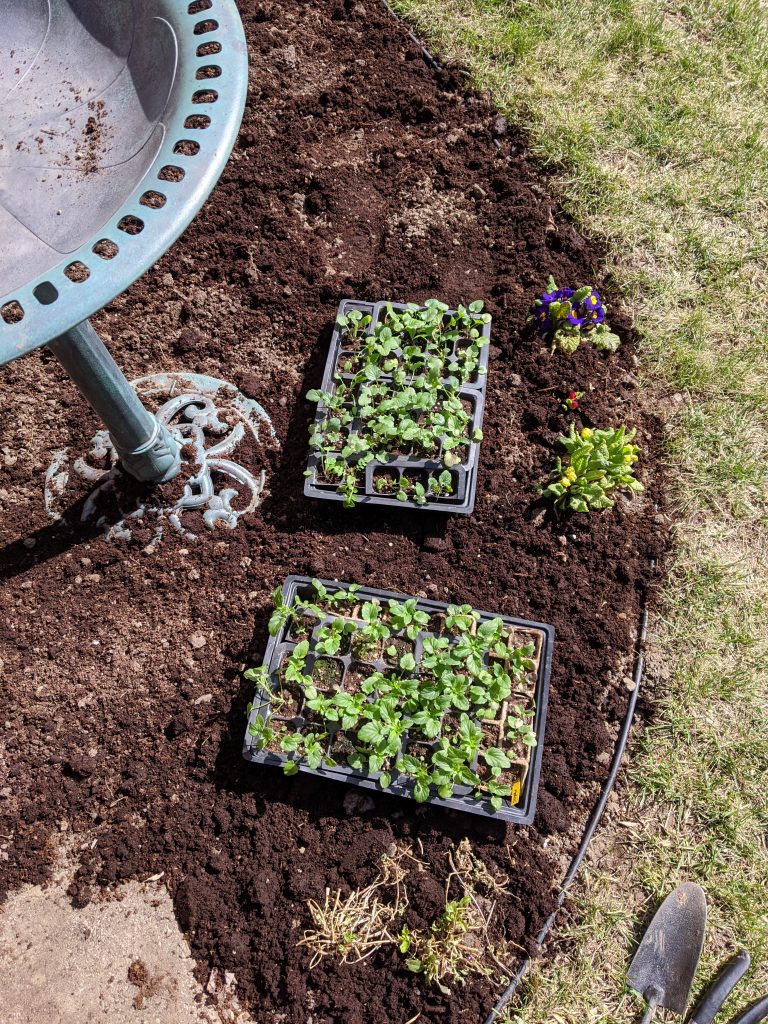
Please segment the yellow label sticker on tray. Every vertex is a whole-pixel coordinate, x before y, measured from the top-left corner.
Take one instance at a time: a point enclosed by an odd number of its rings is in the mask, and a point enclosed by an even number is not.
[[[517,804],[520,800],[521,788],[521,784],[520,780],[516,780],[511,786],[510,797],[510,802],[513,806]]]

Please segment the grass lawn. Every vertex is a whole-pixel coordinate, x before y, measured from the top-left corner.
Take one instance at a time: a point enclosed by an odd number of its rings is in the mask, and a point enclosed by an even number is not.
[[[765,709],[768,644],[768,309],[766,286],[768,247],[768,11],[760,2],[615,0],[397,0],[396,6],[437,54],[468,66],[478,87],[490,91],[511,122],[525,130],[532,149],[549,171],[563,204],[589,235],[604,241],[610,272],[642,334],[646,376],[664,396],[678,525],[676,558],[666,589],[664,608],[653,623],[649,679],[657,694],[657,717],[633,753],[621,805],[598,842],[600,868],[588,868],[573,895],[579,922],[559,931],[565,943],[557,959],[534,972],[509,1021],[617,1024],[637,1020],[637,1004],[622,982],[644,912],[685,877],[700,882],[709,894],[710,922],[698,985],[727,952],[740,944],[752,952],[753,966],[727,1007],[732,1012],[768,989],[768,848],[768,714]]]

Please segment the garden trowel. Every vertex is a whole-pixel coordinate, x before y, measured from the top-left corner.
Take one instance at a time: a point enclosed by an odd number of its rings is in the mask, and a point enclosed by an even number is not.
[[[701,887],[693,883],[682,883],[666,898],[654,916],[638,948],[628,971],[628,984],[649,1003],[641,1024],[649,1024],[659,1006],[665,1008],[681,1016],[685,1014],[692,984],[702,948],[706,922],[706,897]]]

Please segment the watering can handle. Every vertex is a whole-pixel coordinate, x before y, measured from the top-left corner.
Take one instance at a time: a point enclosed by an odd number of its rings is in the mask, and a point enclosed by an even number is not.
[[[648,1007],[640,1024],[649,1024],[657,1010],[662,993],[658,988],[652,988],[644,995],[648,1002]]]

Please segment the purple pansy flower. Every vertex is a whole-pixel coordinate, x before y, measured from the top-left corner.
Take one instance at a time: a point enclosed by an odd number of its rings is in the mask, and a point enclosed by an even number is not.
[[[589,290],[584,298],[574,299],[577,289],[569,288],[554,288],[542,294],[536,303],[536,310],[532,318],[542,334],[556,333],[561,330],[570,335],[574,335],[592,330],[605,321],[605,309],[599,294],[595,289]],[[562,304],[561,308],[553,310],[552,305]],[[583,295],[585,288],[577,290]],[[550,286],[555,283],[550,280]]]
[[[604,321],[605,317],[605,311],[599,293],[593,290],[583,301],[581,305],[583,312],[584,327],[587,329],[593,328]]]
[[[575,290],[570,288],[562,288],[542,295],[541,300],[542,305],[547,305],[547,306],[553,302],[566,300],[571,298],[573,295]]]

